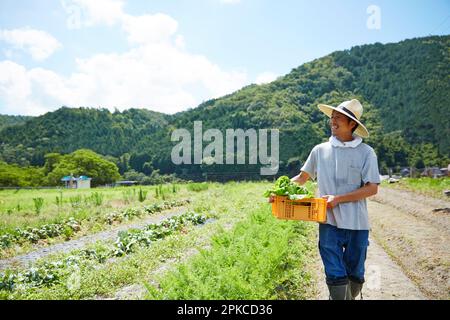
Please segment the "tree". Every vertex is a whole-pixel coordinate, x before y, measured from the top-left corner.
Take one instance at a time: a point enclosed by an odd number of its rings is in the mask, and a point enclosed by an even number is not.
[[[42,168],[28,167],[22,168],[16,165],[10,165],[4,162],[0,162],[0,187],[33,187],[42,185],[44,178],[44,172]]]
[[[58,153],[49,153],[44,156],[45,161],[44,168],[44,173],[47,174],[51,172],[55,167],[61,159],[62,155]]]
[[[112,183],[121,178],[116,164],[106,160],[96,153],[87,149],[80,149],[70,154],[62,156],[61,157],[47,177],[48,182],[52,185],[59,185],[62,177],[72,174],[76,176],[84,175],[92,178],[92,185],[95,186]]]

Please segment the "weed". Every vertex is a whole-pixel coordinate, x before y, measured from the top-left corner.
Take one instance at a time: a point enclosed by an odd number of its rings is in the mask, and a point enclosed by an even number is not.
[[[103,203],[103,194],[98,192],[93,192],[91,196],[91,199],[95,206],[101,206]]]
[[[79,208],[81,206],[82,200],[81,196],[79,194],[78,196],[72,197],[69,198],[69,201],[72,207],[75,208]]]
[[[207,190],[208,188],[208,184],[206,183],[191,183],[187,185],[188,190],[197,192]]]
[[[41,211],[44,203],[44,199],[39,197],[37,198],[33,198],[34,205],[36,214],[39,214]]]
[[[139,202],[144,202],[146,200],[147,194],[148,191],[141,190],[143,189],[141,188],[139,189],[138,198]]]

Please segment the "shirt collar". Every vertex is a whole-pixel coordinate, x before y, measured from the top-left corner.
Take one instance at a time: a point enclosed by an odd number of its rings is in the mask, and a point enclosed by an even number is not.
[[[357,147],[362,141],[362,138],[358,136],[354,136],[352,141],[344,142],[342,142],[335,137],[336,136],[331,136],[329,139],[329,141],[333,147],[353,148]]]

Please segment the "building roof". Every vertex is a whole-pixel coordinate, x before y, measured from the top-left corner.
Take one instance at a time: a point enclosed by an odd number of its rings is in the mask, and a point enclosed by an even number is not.
[[[81,176],[77,178],[76,178],[72,176],[65,176],[60,180],[65,182],[70,181],[88,181],[93,179],[86,176]]]

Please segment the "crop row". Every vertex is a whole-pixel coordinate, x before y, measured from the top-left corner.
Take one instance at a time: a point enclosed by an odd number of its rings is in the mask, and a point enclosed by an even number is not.
[[[191,201],[187,199],[185,200],[180,200],[166,201],[160,204],[154,204],[145,206],[142,208],[129,208],[123,211],[117,212],[113,212],[106,215],[102,220],[109,224],[113,224],[115,222],[121,222],[124,220],[130,220],[136,217],[142,216],[146,214],[152,214],[160,212],[171,208],[176,207],[182,206],[187,204]]]
[[[80,222],[72,217],[67,220],[60,223],[56,223],[43,225],[38,228],[34,228],[30,227],[24,229],[22,228],[16,228],[14,232],[5,234],[0,237],[0,248],[2,249],[10,247],[12,244],[17,243],[28,241],[34,243],[38,242],[41,239],[45,239],[57,237],[63,234],[68,238],[75,232],[80,231]]]
[[[73,234],[81,229],[81,221],[78,221],[72,217],[64,221],[63,222],[43,225],[38,228],[29,227],[27,228],[16,228],[14,232],[5,234],[0,236],[0,249],[5,249],[16,243],[26,242],[37,243],[39,240],[53,238],[64,235],[66,239],[69,239]],[[96,219],[103,223],[113,224],[115,221],[120,222],[142,216],[146,214],[152,214],[175,207],[182,206],[190,202],[187,200],[179,200],[177,201],[167,201],[161,204],[154,204],[146,206],[142,208],[131,208],[118,212],[112,212]]]
[[[148,224],[144,229],[131,229],[127,231],[120,232],[117,239],[111,248],[83,249],[60,260],[52,262],[46,261],[24,271],[7,271],[4,273],[0,273],[0,290],[12,291],[17,290],[23,290],[45,286],[50,286],[57,283],[61,283],[82,267],[88,267],[98,263],[103,263],[111,258],[123,256],[133,252],[138,247],[147,247],[153,242],[164,238],[181,229],[188,223],[195,225],[202,224],[206,221],[205,217],[193,212],[188,212],[178,216],[171,217],[159,223]]]

